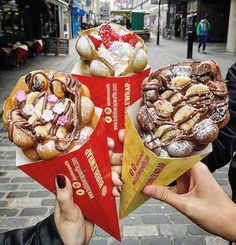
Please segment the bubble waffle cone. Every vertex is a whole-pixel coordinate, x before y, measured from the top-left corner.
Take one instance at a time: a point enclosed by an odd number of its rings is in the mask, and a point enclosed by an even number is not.
[[[190,157],[180,158],[163,158],[156,155],[144,145],[135,126],[137,123],[136,117],[140,104],[140,100],[131,106],[128,110],[126,121],[124,149],[122,168],[122,180],[126,183],[122,186],[120,202],[119,218],[123,219],[150,198],[142,193],[143,188],[147,185],[153,184],[154,185],[166,186],[175,180],[195,164],[208,155],[211,151],[211,145],[204,149],[204,151],[198,152]]]
[[[215,61],[211,60],[202,62],[198,61],[188,62],[182,62],[161,68],[152,73],[149,77],[143,81],[142,90],[142,99],[130,108],[126,126],[126,140],[124,148],[124,165],[122,171],[122,178],[125,183],[121,196],[120,216],[124,217],[130,212],[142,204],[147,198],[141,192],[145,185],[152,184],[165,186],[169,184],[189,169],[194,164],[206,156],[210,151],[209,145],[218,137],[219,129],[225,126],[229,120],[228,101],[228,93],[225,82],[222,78],[219,67]]]
[[[134,33],[119,25],[110,23],[112,24],[104,24],[100,26],[83,31],[80,34],[76,44],[76,49],[80,57],[80,70],[82,75],[90,75],[100,77],[111,77],[124,76],[142,71],[147,65],[147,54],[145,45],[143,40]]]
[[[16,166],[54,194],[56,193],[55,183],[55,179],[58,174],[62,174],[68,177],[72,183],[74,201],[81,209],[85,217],[93,223],[99,226],[118,240],[120,240],[120,234],[115,199],[112,194],[113,185],[111,179],[111,169],[107,145],[105,126],[102,115],[102,109],[94,106],[88,89],[73,77],[64,73],[47,70],[31,71],[19,80],[4,104],[4,111],[3,120],[9,134],[9,137],[18,147],[16,151]]]

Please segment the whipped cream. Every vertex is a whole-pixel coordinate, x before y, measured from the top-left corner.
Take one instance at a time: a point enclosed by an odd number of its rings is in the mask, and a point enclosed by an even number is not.
[[[99,47],[98,52],[102,58],[103,57],[106,60],[112,65],[114,66],[115,70],[115,76],[119,76],[120,74],[124,72],[128,65],[129,60],[133,50],[133,47],[128,43],[124,42],[114,41],[109,49],[106,49],[104,45],[103,44]]]

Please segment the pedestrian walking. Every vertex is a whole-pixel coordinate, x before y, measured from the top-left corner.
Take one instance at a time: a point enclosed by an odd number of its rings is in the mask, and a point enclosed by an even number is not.
[[[197,35],[199,40],[198,51],[199,53],[200,51],[201,46],[203,46],[202,51],[205,55],[206,51],[205,53],[206,44],[209,33],[211,29],[211,27],[209,22],[206,18],[202,18],[204,19],[201,19],[197,25],[196,32]]]

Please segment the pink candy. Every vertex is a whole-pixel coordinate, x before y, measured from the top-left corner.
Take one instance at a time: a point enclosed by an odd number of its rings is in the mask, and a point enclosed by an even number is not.
[[[60,116],[57,121],[57,124],[63,126],[67,123],[68,120],[66,116]]]
[[[21,90],[19,90],[18,92],[17,90],[16,97],[17,101],[20,102],[26,101],[27,97],[25,91]]]
[[[53,94],[47,96],[47,101],[50,103],[56,103],[58,100],[58,98]]]

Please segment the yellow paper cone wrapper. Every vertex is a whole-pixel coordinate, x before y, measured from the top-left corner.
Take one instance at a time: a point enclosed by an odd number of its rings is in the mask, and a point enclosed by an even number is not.
[[[140,104],[140,100],[137,100],[128,110],[126,121],[125,138],[122,171],[122,179],[125,183],[122,187],[121,194],[119,215],[121,220],[150,198],[142,193],[142,191],[145,186],[149,184],[161,186],[166,186],[175,180],[189,169],[196,163],[198,162],[208,155],[213,150],[210,144],[204,151],[198,152],[189,157],[181,158],[162,158],[158,157],[147,148],[144,145],[135,127],[137,124],[136,117]]]

